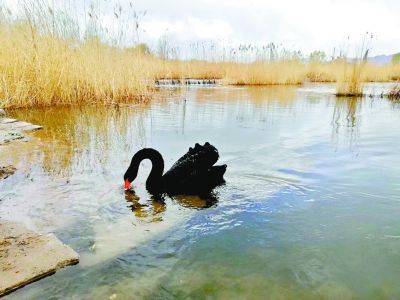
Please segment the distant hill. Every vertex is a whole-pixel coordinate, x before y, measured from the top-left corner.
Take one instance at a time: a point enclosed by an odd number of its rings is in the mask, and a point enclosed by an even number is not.
[[[400,52],[395,54],[389,55],[379,55],[371,57],[368,58],[368,62],[375,65],[383,65],[392,63],[393,61],[394,60],[399,63],[400,63]]]

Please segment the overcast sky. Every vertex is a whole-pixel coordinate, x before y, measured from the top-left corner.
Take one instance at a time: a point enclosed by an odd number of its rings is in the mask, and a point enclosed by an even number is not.
[[[132,1],[135,10],[139,12],[147,11],[146,15],[140,20],[140,40],[146,42],[155,43],[161,36],[167,36],[170,42],[180,45],[200,41],[207,41],[212,40],[220,43],[236,45],[240,43],[259,45],[265,45],[271,42],[282,45],[292,50],[300,50],[306,54],[314,50],[322,50],[330,54],[336,46],[336,50],[350,43],[354,49],[358,45],[367,31],[375,35],[371,42],[372,48],[371,54],[392,54],[400,51],[400,0],[367,0],[363,1],[327,0],[303,0],[299,1],[287,0],[248,0],[244,1],[224,0],[205,0],[189,1],[169,0],[70,0],[48,0],[49,3],[69,3],[77,1],[78,6],[85,4],[87,9],[91,2],[101,6],[100,21],[106,27],[112,27],[115,3],[120,3],[127,8]],[[11,6],[15,6],[18,0],[3,0]],[[82,20],[84,14],[78,14]]]
[[[372,0],[360,1],[330,0],[276,0],[272,1],[254,0],[239,1],[227,0],[206,0],[188,1],[170,0],[166,1],[148,0],[139,0],[134,2],[137,10],[147,10],[147,15],[143,18],[142,27],[146,32],[141,35],[147,39],[156,39],[166,33],[177,41],[182,42],[200,40],[225,40],[240,43],[266,44],[272,42],[283,45],[288,48],[309,52],[315,50],[332,51],[334,47],[339,47],[346,43],[348,35],[352,43],[358,44],[367,30],[376,36],[372,42],[372,54],[378,54],[382,53],[391,54],[400,51],[400,0]]]

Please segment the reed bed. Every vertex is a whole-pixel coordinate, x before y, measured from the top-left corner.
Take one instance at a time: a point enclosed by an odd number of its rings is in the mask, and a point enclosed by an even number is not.
[[[145,81],[149,76],[141,66],[142,55],[125,51],[102,44],[96,40],[90,40],[83,42],[61,40],[55,37],[43,36],[37,33],[26,24],[9,28],[0,27],[0,106],[5,107],[47,106],[60,104],[105,103],[139,101],[144,101],[150,97],[150,90]]]
[[[54,11],[44,2],[31,0],[25,7],[23,16],[19,18],[7,18],[5,9],[0,6],[0,107],[22,107],[45,106],[91,103],[105,104],[148,101],[154,93],[153,82],[158,79],[220,79],[224,84],[235,85],[297,85],[306,82],[336,82],[338,86],[338,95],[358,95],[362,93],[362,83],[370,81],[392,81],[400,79],[400,64],[377,66],[370,65],[365,60],[352,62],[342,59],[322,60],[309,62],[297,52],[279,51],[273,43],[261,49],[250,45],[228,50],[228,55],[214,58],[215,52],[206,53],[204,48],[199,50],[201,59],[180,59],[164,51],[161,55],[136,41],[132,47],[127,47],[122,43],[102,39],[102,30],[96,29],[83,36],[76,33],[78,25],[58,19]],[[92,8],[89,14],[92,19],[96,9]],[[122,13],[120,8],[115,15]]]
[[[303,83],[306,79],[307,69],[306,65],[297,60],[280,60],[282,61],[266,62],[256,62],[248,64],[240,64],[236,63],[228,64],[227,66],[224,80],[227,84],[236,85],[295,85]]]

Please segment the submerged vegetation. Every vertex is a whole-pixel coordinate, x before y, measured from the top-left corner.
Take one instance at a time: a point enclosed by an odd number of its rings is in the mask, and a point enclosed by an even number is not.
[[[85,11],[85,24],[81,25],[64,11],[59,11],[45,1],[22,1],[22,11],[14,12],[4,6],[0,6],[0,107],[15,107],[46,106],[63,104],[98,103],[105,104],[149,100],[153,93],[153,82],[158,79],[182,79],[187,78],[210,79],[221,79],[224,84],[239,85],[294,85],[306,82],[337,82],[339,95],[362,95],[362,83],[370,81],[388,81],[400,79],[400,64],[395,63],[383,66],[369,65],[366,59],[368,50],[362,59],[351,61],[342,56],[328,58],[325,53],[316,50],[308,58],[297,51],[289,51],[272,43],[262,47],[247,45],[226,48],[218,52],[213,44],[198,44],[191,46],[193,57],[187,58],[180,56],[178,47],[172,47],[166,38],[162,38],[154,50],[139,41],[139,23],[145,13],[136,13],[131,4],[124,16],[124,9],[120,4],[114,7],[115,25],[112,32],[100,25],[99,9],[92,4]],[[74,10],[73,1],[65,1],[64,6]]]

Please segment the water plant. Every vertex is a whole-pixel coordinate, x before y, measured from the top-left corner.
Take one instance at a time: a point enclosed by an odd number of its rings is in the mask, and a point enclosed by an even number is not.
[[[388,92],[386,96],[391,100],[395,102],[400,102],[400,85],[396,85]]]
[[[373,35],[367,32],[362,41],[358,51],[354,59],[349,60],[345,54],[340,57],[339,60],[343,67],[343,72],[340,77],[337,78],[337,89],[336,96],[363,96],[363,82],[362,74],[367,64],[368,55],[370,50],[369,42],[373,37]]]

